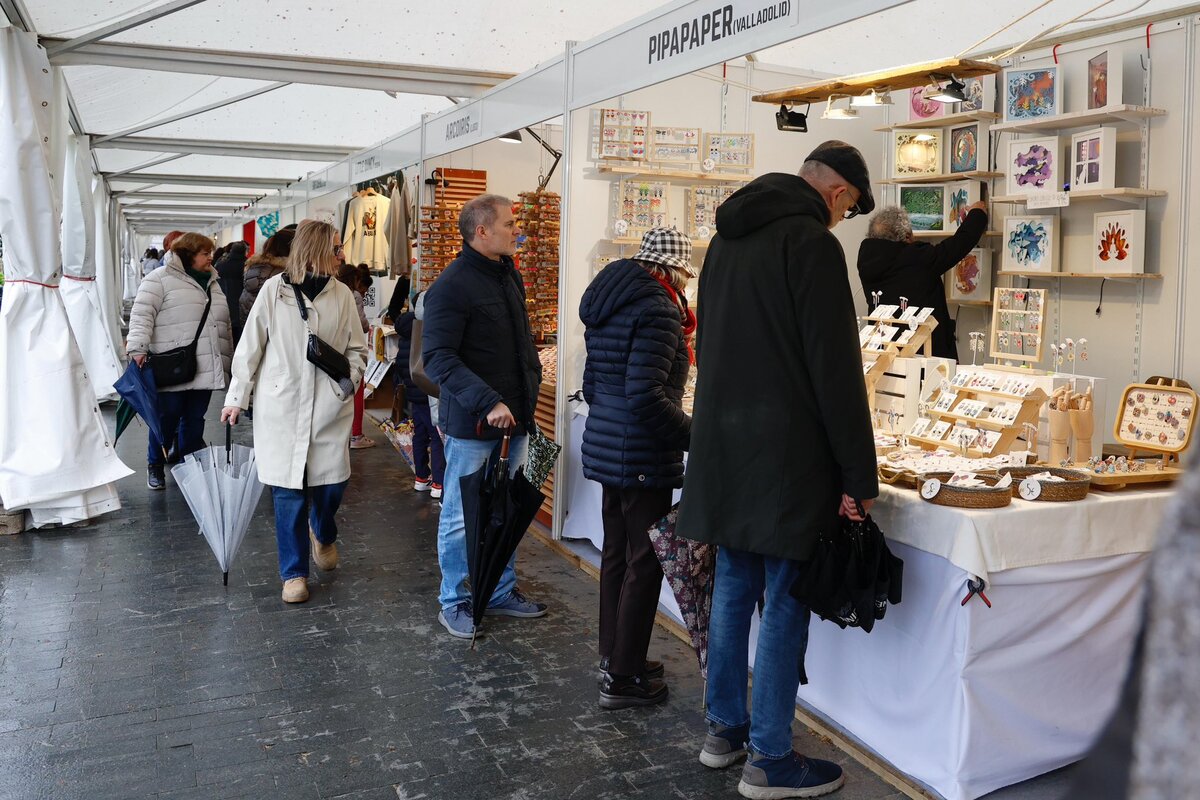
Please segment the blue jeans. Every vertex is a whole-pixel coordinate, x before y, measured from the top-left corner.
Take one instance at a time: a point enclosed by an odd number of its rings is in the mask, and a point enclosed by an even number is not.
[[[416,477],[423,480],[432,478],[433,483],[440,485],[444,483],[446,464],[443,443],[440,435],[434,426],[431,416],[430,408],[427,402],[414,402],[412,403],[413,429],[413,448],[414,468]]]
[[[709,636],[707,698],[708,718],[711,722],[734,727],[751,722],[750,742],[754,752],[770,758],[780,758],[792,752],[791,728],[808,636],[809,610],[792,597],[788,592],[798,574],[798,562],[721,547],[718,551]],[[765,604],[759,628],[754,667],[752,715],[747,713],[748,644],[752,615],[765,591]]]
[[[184,390],[180,391],[158,391],[157,398],[160,425],[166,442],[161,442],[151,433],[149,437],[147,460],[148,465],[160,465],[164,463],[164,447],[169,450],[170,444],[178,436],[180,457],[204,448],[204,435],[205,418],[212,394],[212,390]]]
[[[300,490],[271,486],[274,505],[280,576],[282,580],[308,576],[310,555],[309,524],[320,542],[325,545],[333,544],[338,536],[335,515],[341,503],[348,481],[337,483],[310,487]]]
[[[501,440],[477,440],[448,437],[445,448],[446,458],[444,493],[438,533],[438,555],[442,576],[439,601],[443,609],[449,609],[461,602],[471,600],[466,544],[466,532],[460,478],[475,472],[499,456]],[[493,605],[507,600],[516,587],[515,553],[503,573],[489,604]],[[510,454],[510,474],[525,464],[527,452],[527,437],[523,435],[511,439]]]

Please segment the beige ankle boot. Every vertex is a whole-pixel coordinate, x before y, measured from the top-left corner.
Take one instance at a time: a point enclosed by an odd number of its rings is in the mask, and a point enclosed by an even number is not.
[[[282,598],[283,602],[288,603],[303,603],[309,599],[309,593],[306,578],[298,577],[283,581]]]
[[[310,526],[310,539],[312,556],[314,561],[319,568],[324,571],[333,571],[338,565],[338,554],[336,542],[328,545],[321,544]]]

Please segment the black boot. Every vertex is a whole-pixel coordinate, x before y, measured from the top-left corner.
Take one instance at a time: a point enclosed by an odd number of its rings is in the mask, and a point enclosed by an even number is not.
[[[600,687],[599,705],[602,709],[613,710],[637,706],[649,706],[664,702],[668,696],[668,687],[662,680],[646,678],[640,675],[632,676],[616,676],[607,673]]]
[[[147,470],[147,484],[150,489],[155,490],[165,490],[165,481],[164,466],[161,464],[149,464]]]
[[[178,441],[172,443],[166,457],[166,463],[169,465],[174,465],[179,463],[182,461],[182,457],[179,452]]]
[[[664,664],[660,661],[651,660],[647,659],[642,674],[645,678],[660,679],[664,676],[665,672]],[[605,677],[609,670],[609,657],[605,657],[601,659],[599,669],[601,680]]]

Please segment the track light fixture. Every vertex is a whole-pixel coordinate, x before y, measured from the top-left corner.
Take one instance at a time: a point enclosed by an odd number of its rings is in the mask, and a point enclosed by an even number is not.
[[[949,82],[941,88],[935,77],[932,87],[937,90],[926,93],[925,98],[945,103],[951,103],[962,102],[966,100],[965,91],[965,84],[951,75]]]
[[[777,130],[808,133],[807,120],[807,112],[809,107],[806,105],[806,112],[790,111],[786,105],[781,105],[775,116],[776,117]]]
[[[850,104],[857,107],[874,107],[893,104],[890,95],[889,90],[885,88],[880,93],[873,89],[868,90],[864,95],[851,97]]]
[[[859,113],[851,107],[848,97],[846,108],[834,108],[833,103],[836,97],[831,95],[827,102],[826,108],[821,116],[822,119],[833,120],[843,120],[856,119]]]

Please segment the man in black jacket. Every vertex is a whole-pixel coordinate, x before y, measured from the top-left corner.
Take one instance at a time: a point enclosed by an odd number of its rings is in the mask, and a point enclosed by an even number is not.
[[[439,525],[438,550],[442,574],[439,621],[451,635],[461,638],[473,637],[472,602],[488,602],[487,614],[528,618],[544,616],[547,606],[527,600],[517,588],[513,556],[491,599],[470,597],[460,478],[476,471],[497,456],[504,430],[512,430],[510,457],[513,470],[524,463],[542,369],[530,331],[523,282],[513,263],[519,232],[509,199],[494,195],[482,195],[469,201],[459,214],[459,229],[464,241],[463,250],[427,291],[422,342],[426,373],[440,386],[439,422],[447,436],[444,499]]]
[[[988,226],[988,215],[984,201],[968,206],[968,212],[955,234],[936,245],[914,241],[910,222],[906,212],[898,207],[883,208],[871,219],[867,238],[860,245],[857,267],[864,292],[882,291],[881,303],[898,305],[901,297],[906,297],[910,306],[932,308],[938,324],[932,335],[932,354],[937,357],[958,360],[955,326],[947,305],[943,274],[961,261],[977,246]]]
[[[838,789],[844,780],[837,764],[803,757],[792,750],[791,725],[807,639],[809,612],[788,592],[821,535],[839,535],[843,517],[859,520],[878,493],[874,446],[857,336],[855,313],[844,254],[830,230],[843,219],[874,209],[867,165],[855,147],[830,140],[811,152],[798,175],[772,173],[756,178],[717,208],[716,231],[699,278],[698,384],[678,530],[689,538],[719,545],[709,636],[707,702],[708,733],[699,760],[711,769],[732,766],[751,750],[738,789],[747,797],[815,797]],[[752,715],[747,712],[747,642],[757,602],[766,595],[755,657]]]

